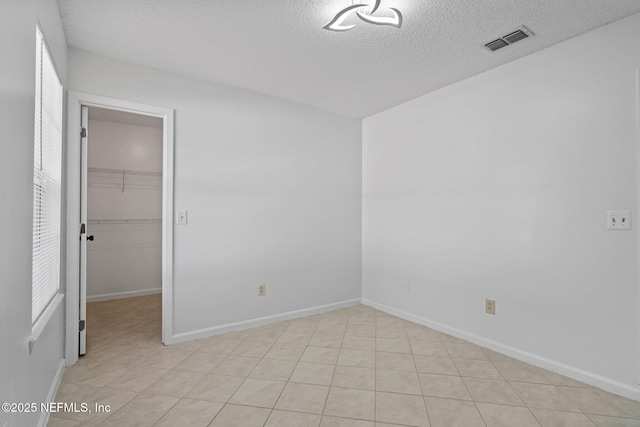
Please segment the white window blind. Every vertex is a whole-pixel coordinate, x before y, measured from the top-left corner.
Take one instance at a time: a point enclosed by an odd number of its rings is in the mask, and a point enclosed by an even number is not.
[[[36,61],[36,77],[34,155],[33,220],[32,311],[32,321],[34,325],[60,290],[61,214],[61,164],[63,89],[42,35],[37,28]]]

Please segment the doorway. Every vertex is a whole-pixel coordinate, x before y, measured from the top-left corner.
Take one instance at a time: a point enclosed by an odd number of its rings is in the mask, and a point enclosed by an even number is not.
[[[161,309],[162,174],[162,132],[163,122],[161,118],[102,108],[82,106],[83,140],[81,150],[86,149],[86,156],[82,155],[82,170],[86,169],[86,186],[81,182],[81,199],[86,196],[86,216],[81,206],[81,223],[86,224],[86,263],[81,263],[81,271],[86,264],[86,287],[81,280],[81,295],[86,292],[86,317],[79,320],[86,320],[85,327],[81,332],[79,355],[91,350],[92,345],[102,342],[101,338],[116,331],[123,333],[130,332],[147,333],[146,339],[161,342]]]
[[[87,332],[95,325],[94,335],[104,328],[147,332],[165,344],[170,344],[172,335],[173,277],[172,273],[173,193],[173,110],[70,91],[69,96],[67,163],[67,297],[66,365],[73,365],[87,350]],[[139,316],[131,310],[121,310],[122,307],[146,307],[149,311]],[[162,316],[160,332],[157,316]],[[106,318],[113,325],[105,324]]]

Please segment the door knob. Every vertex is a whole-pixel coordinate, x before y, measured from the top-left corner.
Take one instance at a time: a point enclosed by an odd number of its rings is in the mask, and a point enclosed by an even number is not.
[[[93,241],[94,240],[94,236],[92,234],[91,236],[87,236],[87,240],[89,241]]]

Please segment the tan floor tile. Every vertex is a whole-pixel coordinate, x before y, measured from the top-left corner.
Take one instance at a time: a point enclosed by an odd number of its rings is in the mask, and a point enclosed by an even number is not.
[[[425,397],[425,402],[432,427],[486,427],[474,403],[473,402],[449,399],[445,399]]]
[[[422,395],[422,392],[419,380],[416,372],[397,371],[377,369],[376,374],[375,389],[378,391]]]
[[[336,366],[331,385],[334,387],[338,387],[367,390],[375,390],[376,378],[376,370],[371,368],[354,367],[346,366]]]
[[[235,392],[244,380],[242,377],[227,376],[210,374],[205,377],[188,392],[185,397],[192,399],[213,401],[225,403]]]
[[[428,427],[430,426],[423,398],[419,396],[415,396],[400,394],[377,392],[376,394],[375,417],[376,421],[419,427]]]
[[[515,362],[493,362],[494,366],[507,381],[512,381],[536,383],[546,384],[550,384],[549,379],[544,375],[543,370],[534,366],[526,364],[522,362],[517,361]]]
[[[341,335],[334,335],[330,334],[316,333],[312,337],[309,343],[310,346],[321,347],[341,348],[343,339],[344,337]]]
[[[361,316],[353,315],[355,316],[350,316],[348,321],[348,325],[360,325],[375,326],[376,322],[375,321],[375,317],[367,316]]]
[[[377,338],[383,338],[396,339],[407,340],[408,338],[406,331],[404,327],[397,327],[377,326],[375,333]]]
[[[127,391],[140,392],[142,391],[166,374],[170,370],[150,367],[137,366],[139,367],[133,367],[126,373],[106,385],[106,387]]]
[[[598,415],[588,415],[597,427],[640,427],[640,419],[623,418],[615,417],[610,417]]]
[[[106,388],[97,388],[72,384],[61,384],[56,397],[56,401],[77,404],[86,403],[90,408],[94,408],[95,404],[106,405],[110,407],[109,411],[99,413],[95,412],[91,413],[81,412],[61,412],[55,413],[56,418],[60,418],[83,422],[93,422],[97,424],[103,421],[127,403],[137,396],[137,393]]]
[[[277,409],[317,414],[322,414],[329,389],[329,387],[315,385],[295,383],[289,382],[285,387],[275,407]]]
[[[557,386],[580,387],[591,387],[586,384],[557,373],[542,369],[541,370],[542,374],[549,380],[549,383]]]
[[[191,340],[193,341],[188,341],[171,345],[171,348],[177,350],[189,352],[193,352],[197,351],[203,347],[206,343],[201,340]]]
[[[440,333],[432,329],[426,327],[416,326],[406,326],[406,333],[410,340],[431,341],[440,341]]]
[[[344,334],[348,336],[353,336],[368,337],[372,338],[376,337],[376,328],[372,325],[348,325]]]
[[[335,348],[323,347],[317,347],[307,346],[303,354],[300,359],[300,361],[311,363],[318,363],[335,365],[337,361],[340,350]]]
[[[452,359],[460,376],[467,377],[491,379],[504,379],[491,362],[486,360],[458,359]]]
[[[232,404],[269,408],[273,408],[281,393],[286,383],[281,381],[266,380],[262,379],[247,378],[230,399],[228,402]]]
[[[438,341],[418,341],[412,340],[410,341],[412,353],[415,355],[435,356],[442,357],[450,357],[443,343]]]
[[[436,374],[419,374],[419,377],[423,395],[426,396],[433,397],[448,398],[462,400],[472,400],[461,378],[457,376],[442,375]]]
[[[174,427],[183,425],[191,427],[207,427],[209,424],[222,408],[224,404],[200,400],[182,399],[166,413],[162,417],[153,427]]]
[[[360,350],[348,349],[342,348],[340,352],[337,363],[338,365],[349,366],[366,367],[371,368],[375,368],[375,352],[373,351]]]
[[[257,342],[249,341],[247,342],[243,342],[234,349],[230,354],[235,356],[252,357],[262,358],[271,348],[273,344],[270,342]]]
[[[458,372],[451,358],[447,357],[434,356],[414,355],[415,362],[417,371],[421,373],[426,373],[459,376]]]
[[[299,362],[289,380],[292,382],[330,386],[334,372],[335,366],[333,365],[303,362]]]
[[[403,427],[430,422],[420,415],[413,421],[410,417],[421,412],[418,398],[426,405],[434,427],[481,426],[475,404],[469,401],[473,396],[488,427],[505,425],[523,427],[540,424],[544,427],[607,426],[640,427],[640,404],[442,333],[398,318],[362,305],[169,346],[161,344],[161,296],[143,297],[92,303],[88,315],[88,354],[65,372],[55,400],[107,404],[112,406],[111,413],[54,413],[48,424],[54,427],[95,426],[109,417],[109,425],[148,425],[162,416],[156,425],[205,425],[231,427],[271,426],[376,427]],[[396,415],[374,421],[376,392],[378,396],[378,412],[395,411]],[[185,394],[170,410],[144,400],[167,399],[165,406]],[[143,320],[144,327],[130,329],[131,319]],[[370,412],[369,420],[357,419],[359,412]],[[585,410],[593,416],[570,411]],[[152,416],[140,416],[149,409]]]
[[[441,332],[440,337],[441,341],[445,343],[450,343],[467,344],[471,344],[470,342]]]
[[[411,348],[408,339],[402,339],[380,338],[376,338],[376,351],[399,353],[411,353]]]
[[[378,315],[376,321],[376,327],[393,327],[397,328],[405,326],[405,321],[401,319],[391,315]]]
[[[374,422],[371,421],[359,420],[344,418],[328,416],[323,416],[321,422],[320,427],[375,427]]]
[[[375,392],[366,390],[361,390],[342,388],[336,388],[332,387],[329,393],[324,411],[325,415],[330,416],[368,420],[374,420],[375,412]]]
[[[523,402],[522,402],[511,388],[507,382],[499,380],[495,380],[471,378],[462,378],[465,384],[474,401],[478,402],[491,403],[506,405],[524,406]]]
[[[223,355],[227,355],[231,353],[234,349],[242,343],[242,340],[221,339],[220,338],[207,342],[197,351],[214,354]]]
[[[205,374],[211,372],[226,356],[207,353],[195,352],[177,365],[173,369],[205,373]]]
[[[640,401],[637,401],[622,397],[618,399],[621,400],[623,404],[636,413],[639,418],[640,416]]]
[[[281,381],[287,381],[291,375],[296,365],[296,361],[271,359],[262,359],[250,374],[249,378],[257,378]]]
[[[521,427],[540,427],[540,425],[527,408],[483,403],[477,403],[477,406],[487,426],[488,427],[512,427],[516,426]]]
[[[204,378],[205,374],[186,371],[172,370],[144,390],[143,393],[148,394],[154,394],[177,397],[182,397],[194,387],[199,382]]]
[[[593,388],[583,388],[565,387],[559,386],[558,389],[574,403],[579,409],[588,414],[609,416],[614,417],[622,417],[637,418],[638,416],[633,410],[623,403],[621,398],[601,390]]]
[[[534,408],[551,409],[569,412],[581,412],[562,392],[552,385],[529,383],[510,382],[511,387],[524,403],[527,407]]]
[[[354,349],[371,351],[375,351],[375,338],[368,337],[352,336],[346,335],[343,340],[342,345],[342,349]]]
[[[249,357],[233,356],[230,355],[226,357],[210,372],[214,374],[236,376],[248,376],[253,370],[261,359]]]
[[[99,425],[97,424],[89,423],[85,423],[77,421],[66,420],[62,418],[57,418],[53,416],[50,416],[47,422],[47,427],[93,427]]]
[[[501,353],[485,348],[482,349],[482,350],[490,361],[509,362],[517,361],[514,359]]]
[[[275,343],[271,349],[264,357],[265,358],[273,359],[284,360],[298,361],[301,356],[305,350],[305,345],[291,344],[285,344]]]
[[[138,427],[147,426],[151,426],[157,421],[178,402],[179,398],[165,396],[140,394],[114,413],[102,424],[106,426],[115,426],[119,427],[134,426]]]
[[[394,370],[403,371],[416,372],[416,368],[412,354],[398,353],[376,352],[376,368],[379,369]]]
[[[276,342],[279,344],[287,344],[304,345],[306,346],[309,342],[314,332],[300,331],[285,331],[278,339]]]
[[[223,408],[209,425],[209,427],[263,427],[271,411],[270,409],[226,404]]]
[[[530,410],[539,423],[544,427],[596,427],[587,417],[587,416],[581,413],[574,413],[551,410],[535,408],[530,408]]]
[[[321,416],[319,415],[293,412],[277,410],[274,410],[269,417],[265,427],[316,427],[320,426]]]
[[[446,342],[444,344],[451,357],[454,359],[463,359],[484,360],[488,360],[482,348],[473,344],[454,343]]]
[[[192,354],[191,352],[188,352],[166,348],[158,351],[154,354],[145,359],[142,359],[139,364],[143,366],[166,369],[172,369]]]
[[[83,424],[77,421],[68,420],[59,418],[56,418],[52,416],[50,416],[46,425],[48,427],[83,427],[87,424]]]
[[[128,372],[129,368],[128,366],[117,364],[113,362],[105,362],[94,365],[90,365],[74,367],[74,369],[67,369],[64,374],[63,381],[65,382],[96,387],[101,387],[113,381]]]

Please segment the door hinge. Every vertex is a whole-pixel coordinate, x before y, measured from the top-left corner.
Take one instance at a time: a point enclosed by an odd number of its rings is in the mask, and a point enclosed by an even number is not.
[[[82,235],[85,234],[86,234],[86,225],[83,223],[82,222],[80,229],[80,240],[82,240]]]
[[[81,332],[85,330],[85,326],[86,322],[85,320],[80,320],[79,323],[79,332]]]
[[[84,128],[81,128],[81,138],[85,138],[87,136],[87,132],[86,128],[82,127]]]

